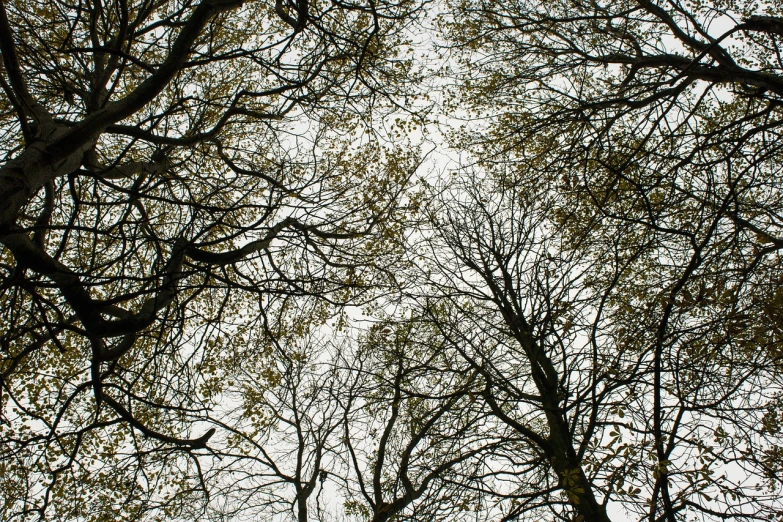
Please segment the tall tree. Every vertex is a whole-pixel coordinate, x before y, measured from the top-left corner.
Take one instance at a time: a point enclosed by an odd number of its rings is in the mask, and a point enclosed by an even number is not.
[[[405,51],[406,28],[418,6],[413,2],[203,1],[12,1],[0,3],[2,165],[0,169],[1,318],[0,518],[82,519],[137,518],[158,506],[171,516],[186,516],[187,502],[173,502],[175,491],[199,491],[196,453],[204,453],[215,428],[202,422],[222,397],[229,361],[268,355],[260,326],[273,315],[293,330],[323,321],[323,315],[295,324],[282,313],[295,295],[318,295],[338,303],[359,295],[369,282],[368,269],[382,285],[385,245],[400,232],[395,223],[399,195],[417,164],[416,150],[383,148],[366,126],[414,77]]]
[[[454,3],[442,26],[463,67],[453,91],[460,117],[481,117],[483,122],[454,133],[453,144],[470,151],[488,180],[469,192],[474,202],[458,212],[449,234],[455,258],[482,279],[487,298],[502,313],[509,335],[533,336],[519,341],[530,365],[540,356],[552,362],[551,375],[540,376],[553,387],[560,380],[565,387],[554,405],[571,422],[576,460],[588,480],[578,487],[604,505],[616,498],[640,519],[673,521],[688,516],[743,519],[771,516],[780,509],[775,500],[781,486],[779,445],[781,345],[780,304],[780,116],[779,5],[732,2],[517,2],[494,4],[479,1]],[[516,232],[513,211],[493,212],[480,202],[500,198],[498,191],[514,192],[516,214],[541,216],[539,226]],[[593,499],[571,498],[572,509],[589,520],[605,517],[586,512]],[[504,400],[520,400],[506,385],[497,384]],[[614,454],[594,460],[608,441]],[[571,367],[564,361],[589,360],[585,368]],[[519,262],[528,251],[539,261]],[[596,471],[609,464],[620,474]],[[459,237],[473,238],[457,247]]]
[[[219,422],[221,429],[209,444],[214,462],[207,465],[208,458],[201,458],[211,499],[205,511],[217,517],[265,517],[303,521],[314,520],[451,520],[472,515],[484,500],[482,476],[491,475],[492,463],[504,459],[504,448],[520,439],[503,430],[491,432],[485,428],[492,415],[480,399],[481,391],[467,362],[453,356],[433,322],[409,317],[379,321],[360,333],[352,329],[326,340],[323,331],[300,337],[268,331],[275,355],[272,360],[243,358],[232,376],[238,383],[224,402]]]
[[[774,338],[776,326],[742,313],[743,321],[759,336],[752,341],[736,326],[734,314],[744,305],[725,290],[707,287],[711,272],[657,256],[678,251],[631,226],[613,228],[613,237],[590,236],[579,221],[562,220],[562,205],[569,200],[548,180],[513,170],[505,177],[497,170],[479,175],[462,172],[443,195],[416,251],[427,270],[425,292],[418,298],[423,310],[438,327],[450,353],[470,364],[482,397],[499,422],[486,424],[489,434],[508,428],[524,441],[505,448],[512,456],[506,465],[495,464],[506,480],[482,486],[502,505],[503,519],[608,520],[613,512],[643,520],[679,520],[696,513],[707,519],[751,520],[776,516],[780,509],[778,463],[781,360]],[[722,256],[724,245],[707,242],[702,251],[706,259]],[[693,289],[677,294],[677,283],[702,288],[702,297]]]

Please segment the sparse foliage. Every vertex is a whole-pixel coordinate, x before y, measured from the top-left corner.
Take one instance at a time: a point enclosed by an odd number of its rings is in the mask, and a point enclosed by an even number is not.
[[[264,328],[303,334],[332,314],[324,305],[304,321],[286,315],[296,296],[317,296],[336,304],[361,297],[371,285],[388,285],[387,263],[394,257],[400,196],[418,161],[415,147],[393,149],[372,126],[413,78],[404,32],[417,6],[411,3],[184,1],[23,1],[0,4],[0,51],[3,59],[1,120],[2,140],[0,241],[2,245],[0,407],[1,519],[34,518],[60,520],[198,516],[199,498],[209,498],[199,460],[216,428],[208,420],[224,398],[234,366],[271,356]]]
[[[269,520],[326,521],[545,520],[581,521],[778,520],[783,518],[783,214],[781,165],[783,161],[783,13],[776,2],[622,0],[617,2],[446,0],[429,4],[410,0],[134,1],[0,0],[0,245],[0,518],[10,520]],[[426,173],[412,132],[433,118],[445,123],[443,148],[460,159]],[[418,62],[412,56],[431,42],[438,46]],[[442,65],[424,76],[422,63]]]
[[[737,2],[503,2],[452,2],[453,15],[442,23],[462,66],[452,94],[460,109],[455,115],[483,118],[484,125],[466,126],[452,135],[452,145],[471,152],[483,179],[470,184],[471,204],[446,204],[455,215],[445,235],[455,260],[482,282],[478,295],[491,302],[527,359],[522,376],[534,382],[540,398],[531,401],[542,415],[555,409],[569,424],[568,430],[547,421],[549,443],[565,430],[574,453],[568,469],[580,469],[589,480],[567,479],[554,460],[551,465],[572,510],[589,521],[606,519],[580,491],[604,505],[613,500],[638,519],[675,521],[687,518],[754,520],[779,516],[780,462],[774,450],[781,442],[762,420],[779,417],[781,386],[781,346],[779,314],[781,226],[780,116],[782,97],[778,5]],[[516,371],[495,377],[500,398],[517,404]],[[526,412],[508,419],[511,424],[531,416]]]

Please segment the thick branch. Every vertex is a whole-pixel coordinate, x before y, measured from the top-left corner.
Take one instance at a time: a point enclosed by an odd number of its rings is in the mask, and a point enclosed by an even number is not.
[[[74,310],[87,331],[91,334],[100,338],[122,336],[138,332],[144,329],[154,322],[157,312],[168,306],[175,297],[177,281],[181,277],[180,270],[185,251],[184,242],[180,241],[175,244],[171,258],[167,264],[162,284],[155,296],[145,301],[138,312],[115,321],[103,319],[102,312],[115,317],[119,315],[114,307],[105,310],[101,304],[92,299],[77,273],[50,256],[36,245],[21,231],[1,237],[0,241],[8,247],[19,264],[35,271],[53,280],[69,304]]]
[[[87,117],[61,138],[47,148],[48,154],[55,158],[64,157],[101,132],[109,125],[127,118],[136,113],[162,92],[187,61],[192,46],[203,30],[215,14],[239,7],[244,0],[233,0],[231,1],[204,1],[197,6],[175,40],[167,57],[158,69],[121,100],[111,103]]]
[[[135,418],[127,409],[114,399],[108,395],[103,395],[103,401],[111,407],[116,412],[120,415],[120,417],[133,427],[141,432],[146,436],[166,443],[181,446],[187,446],[193,449],[202,449],[206,447],[209,440],[215,432],[215,428],[212,428],[199,438],[193,439],[182,439],[175,437],[162,434],[149,428]]]

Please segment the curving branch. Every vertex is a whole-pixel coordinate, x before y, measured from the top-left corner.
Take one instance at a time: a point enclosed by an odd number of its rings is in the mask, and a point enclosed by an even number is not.
[[[163,434],[148,427],[136,418],[121,404],[109,395],[103,395],[102,400],[112,408],[123,420],[146,436],[164,443],[188,447],[192,449],[205,449],[209,440],[216,432],[216,428],[211,428],[203,436],[193,439],[183,439]]]

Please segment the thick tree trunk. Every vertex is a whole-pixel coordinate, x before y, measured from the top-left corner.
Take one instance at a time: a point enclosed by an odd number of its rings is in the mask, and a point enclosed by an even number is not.
[[[605,507],[597,501],[592,485],[585,474],[573,442],[570,428],[561,405],[561,400],[558,396],[561,377],[545,350],[533,337],[528,323],[515,311],[508,311],[503,315],[514,336],[523,348],[530,364],[531,373],[541,398],[541,407],[545,413],[550,435],[544,440],[538,438],[537,442],[550,460],[551,465],[558,477],[558,482],[583,522],[610,522]]]
[[[64,154],[53,154],[50,148],[69,132],[68,127],[47,124],[45,128],[40,130],[37,137],[23,152],[0,168],[0,234],[8,234],[16,221],[21,210],[40,189],[48,182],[76,171],[81,165],[85,152],[93,146],[93,140],[85,139],[74,149]]]
[[[558,477],[559,485],[566,493],[571,503],[579,515],[583,517],[584,522],[610,522],[605,507],[597,501],[592,487],[583,470],[572,442],[568,426],[561,414],[556,398],[545,398],[543,405],[546,412],[550,433],[548,440],[550,442],[551,464]]]

